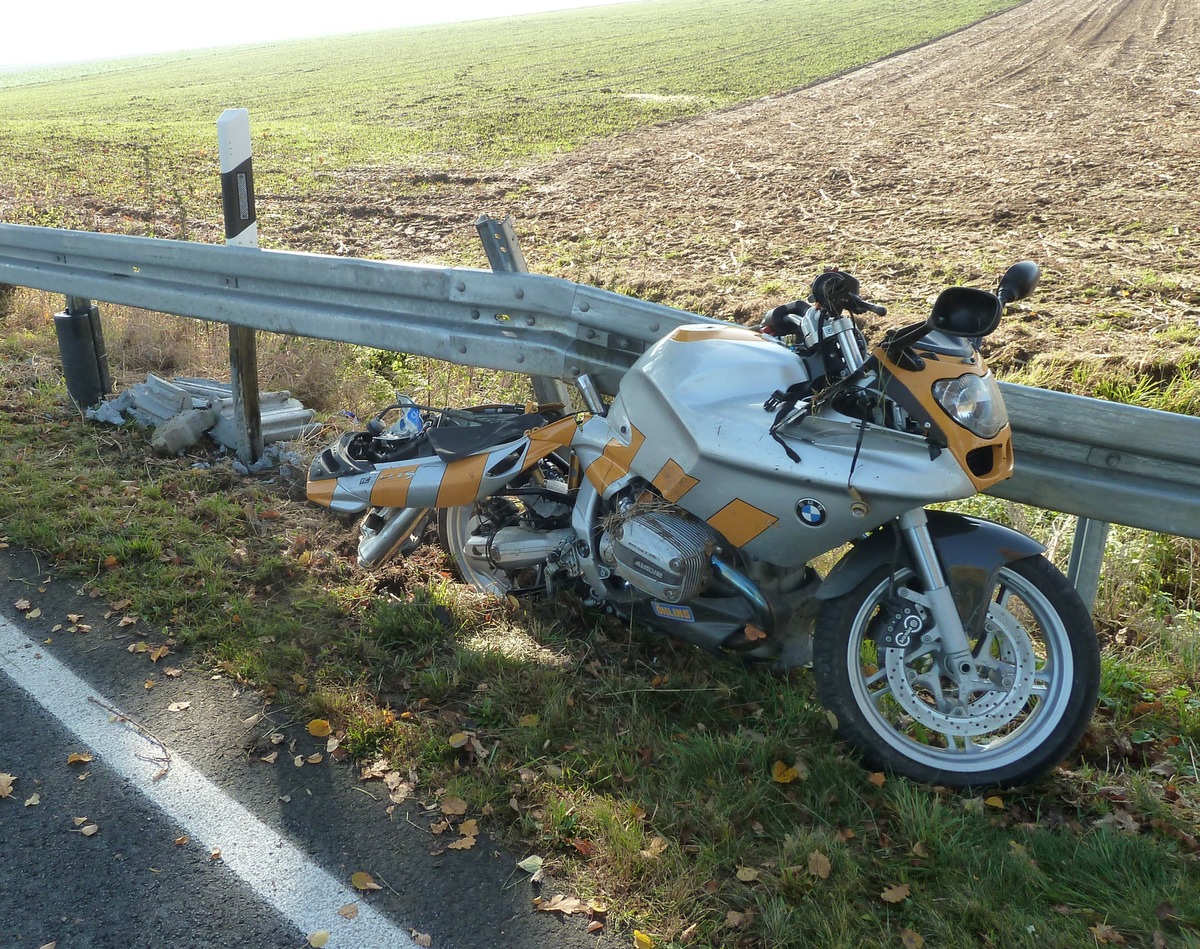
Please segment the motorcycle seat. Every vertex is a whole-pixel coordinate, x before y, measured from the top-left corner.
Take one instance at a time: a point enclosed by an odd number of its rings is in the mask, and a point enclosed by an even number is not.
[[[518,416],[486,421],[476,425],[439,427],[427,430],[428,440],[438,457],[447,462],[479,453],[520,438],[529,430],[547,424],[548,420],[540,414],[526,414]]]

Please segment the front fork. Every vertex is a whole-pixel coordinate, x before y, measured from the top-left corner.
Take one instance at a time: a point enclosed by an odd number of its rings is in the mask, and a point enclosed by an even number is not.
[[[991,688],[990,682],[980,680],[973,652],[950,586],[937,557],[925,509],[917,508],[898,517],[898,526],[910,553],[914,570],[923,583],[925,593],[919,594],[907,589],[899,591],[901,596],[919,603],[932,613],[941,641],[943,653],[942,671],[958,684],[961,695],[973,688]]]

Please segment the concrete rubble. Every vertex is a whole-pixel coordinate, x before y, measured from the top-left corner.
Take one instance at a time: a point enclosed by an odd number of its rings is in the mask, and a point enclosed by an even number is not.
[[[162,454],[177,454],[195,445],[206,432],[225,449],[236,450],[237,438],[231,384],[202,379],[178,378],[171,381],[149,374],[146,381],[127,388],[116,397],[86,411],[87,417],[100,422],[119,425],[125,423],[127,415],[142,425],[155,426],[152,446]],[[287,391],[260,394],[261,425],[264,444],[291,440],[320,430],[321,426],[312,422],[315,412],[306,408]]]

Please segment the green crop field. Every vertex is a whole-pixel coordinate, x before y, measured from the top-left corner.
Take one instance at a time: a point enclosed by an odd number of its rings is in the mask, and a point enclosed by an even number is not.
[[[215,120],[226,107],[250,109],[261,191],[311,194],[321,189],[324,171],[355,166],[484,167],[543,156],[645,125],[688,116],[801,86],[937,37],[1016,4],[1007,0],[654,0],[647,3],[456,25],[409,29],[329,39],[108,62],[0,76],[0,203],[10,190],[14,207],[5,216],[10,222],[92,227],[78,200],[101,207],[170,207],[178,218],[215,199]]]

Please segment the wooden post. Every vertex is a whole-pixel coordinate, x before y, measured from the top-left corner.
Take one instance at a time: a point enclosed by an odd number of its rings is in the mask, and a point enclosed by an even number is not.
[[[254,194],[248,110],[230,109],[223,112],[217,123],[225,230],[227,245],[258,247],[258,238]],[[257,369],[256,335],[252,329],[230,325],[229,342],[234,415],[238,436],[237,455],[247,465],[259,461],[263,452],[263,443]]]

